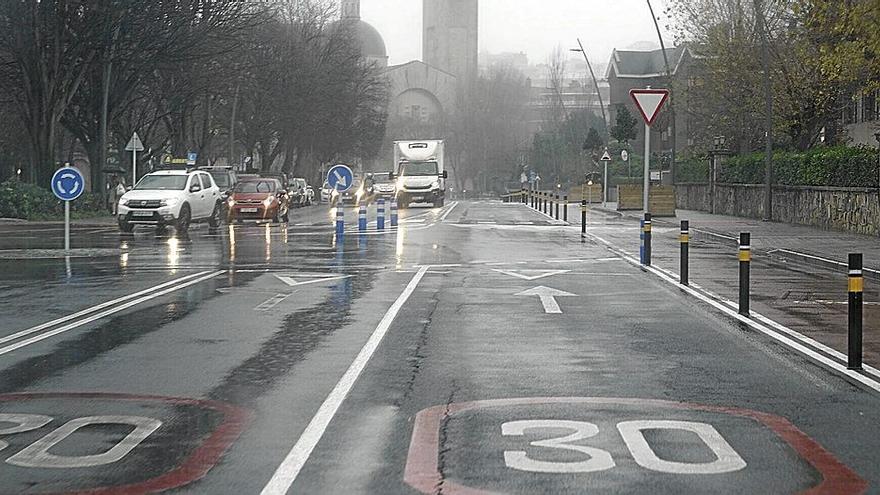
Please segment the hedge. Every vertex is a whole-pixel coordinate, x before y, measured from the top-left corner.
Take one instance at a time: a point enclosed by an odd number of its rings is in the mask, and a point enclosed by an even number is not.
[[[802,152],[776,152],[773,156],[774,184],[797,186],[866,187],[871,188],[878,186],[878,153],[876,149],[865,147],[821,147]],[[765,172],[765,156],[762,152],[730,157],[723,165],[719,178],[719,182],[749,184],[759,184],[764,182]]]
[[[0,184],[0,218],[13,218],[31,220],[47,220],[63,218],[64,210],[63,202],[59,200],[49,191],[40,187],[14,179],[10,179]],[[84,193],[80,198],[70,203],[72,216],[79,218],[104,215],[109,215],[100,194]]]

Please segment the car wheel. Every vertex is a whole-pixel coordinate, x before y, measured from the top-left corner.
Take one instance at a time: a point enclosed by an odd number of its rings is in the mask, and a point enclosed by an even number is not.
[[[210,218],[208,222],[210,227],[215,229],[220,227],[222,222],[221,217],[221,205],[218,203],[215,207]]]
[[[177,232],[182,234],[187,232],[189,228],[191,220],[191,211],[189,205],[184,204],[181,209],[176,225]]]
[[[124,233],[132,233],[134,228],[134,224],[128,223],[130,222],[120,221],[119,224],[120,231]]]

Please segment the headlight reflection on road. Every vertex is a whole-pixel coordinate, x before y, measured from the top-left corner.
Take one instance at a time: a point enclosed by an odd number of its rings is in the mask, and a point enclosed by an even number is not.
[[[272,239],[271,224],[265,224],[265,244],[266,242],[265,251],[265,257],[266,261],[271,261],[271,243]]]
[[[400,225],[397,232],[396,247],[396,261],[399,269],[403,264],[403,260],[406,229],[403,225]]]
[[[176,273],[176,269],[179,265],[180,258],[179,245],[179,239],[175,237],[172,237],[167,240],[168,252],[167,256],[168,262],[169,267],[172,268],[172,273]]]
[[[120,268],[125,270],[128,266],[129,258],[129,253],[127,252],[123,252],[120,256]]]
[[[235,230],[233,225],[228,225],[229,239],[229,256],[230,262],[234,262],[236,255],[236,243]]]

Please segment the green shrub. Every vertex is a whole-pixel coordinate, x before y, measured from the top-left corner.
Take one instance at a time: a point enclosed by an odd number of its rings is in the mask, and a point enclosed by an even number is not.
[[[774,184],[799,186],[876,187],[878,179],[878,152],[873,148],[839,146],[814,148],[805,152],[776,152],[773,156]],[[730,158],[725,162],[719,177],[719,182],[753,184],[764,183],[765,165],[763,153],[753,153]]]
[[[0,218],[13,218],[31,220],[46,220],[63,218],[64,210],[63,202],[59,200],[48,190],[32,184],[10,179],[0,184]],[[84,193],[81,197],[71,203],[72,216],[79,218],[107,214],[107,210],[103,205],[103,200],[99,194],[89,193]]]
[[[693,156],[687,157],[680,161],[677,160],[676,177],[676,182],[681,183],[701,183],[708,182],[709,178],[709,167],[707,157],[703,156]]]

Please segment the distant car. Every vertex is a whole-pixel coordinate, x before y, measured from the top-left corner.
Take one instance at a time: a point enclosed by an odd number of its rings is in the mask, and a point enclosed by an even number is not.
[[[373,173],[371,179],[371,193],[375,198],[392,199],[396,194],[396,182],[391,177],[391,173],[387,172],[381,173]]]
[[[333,194],[331,198],[331,205],[348,204],[358,205],[362,203],[369,204],[370,200],[370,197],[366,188],[365,181],[359,178],[354,178],[351,188],[344,192]]]
[[[229,223],[247,220],[270,220],[276,223],[280,221],[285,223],[289,222],[289,196],[287,191],[283,188],[280,180],[272,178],[249,178],[238,183],[235,187],[231,196],[227,201]]]
[[[230,167],[203,167],[199,169],[209,173],[212,177],[220,190],[223,208],[222,217],[226,217],[228,213],[226,209],[228,199],[239,180],[234,170]]]
[[[311,205],[313,196],[309,197],[309,187],[305,178],[295,178],[290,181],[291,203],[295,206],[303,207]]]
[[[213,229],[221,225],[221,203],[220,190],[210,175],[205,171],[181,169],[172,169],[153,172],[142,177],[131,191],[126,192],[119,200],[117,220],[120,230],[126,233],[131,233],[136,225],[150,225],[161,229],[167,226],[174,226],[179,233],[186,233],[192,222],[207,222]]]
[[[331,188],[327,182],[325,182],[322,187],[320,193],[320,201],[323,203],[330,203],[333,198],[335,191]]]

